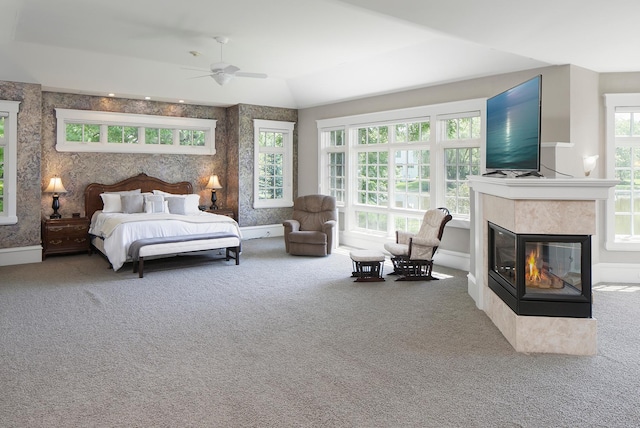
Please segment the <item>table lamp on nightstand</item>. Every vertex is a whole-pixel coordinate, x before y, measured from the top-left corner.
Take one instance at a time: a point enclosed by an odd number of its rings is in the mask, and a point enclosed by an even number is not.
[[[49,193],[53,193],[53,200],[52,207],[54,211],[49,218],[54,219],[58,219],[62,217],[58,212],[58,210],[60,207],[59,198],[59,194],[67,192],[62,183],[61,179],[58,177],[52,177],[47,187],[43,192]]]
[[[217,200],[216,189],[221,189],[222,187],[219,180],[217,175],[211,175],[208,183],[205,189],[210,189],[212,193],[211,198],[212,205],[211,205],[210,209],[213,210],[219,209],[216,203]]]

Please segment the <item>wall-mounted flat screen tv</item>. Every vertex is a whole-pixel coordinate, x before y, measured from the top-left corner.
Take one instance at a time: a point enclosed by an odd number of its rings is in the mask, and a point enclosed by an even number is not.
[[[520,175],[536,175],[540,168],[541,126],[541,92],[542,76],[537,76],[488,99],[486,107],[486,153],[485,166],[488,174],[504,174],[503,171],[518,171],[524,173]]]

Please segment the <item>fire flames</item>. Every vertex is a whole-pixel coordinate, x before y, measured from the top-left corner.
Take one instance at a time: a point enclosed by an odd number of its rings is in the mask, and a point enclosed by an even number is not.
[[[529,254],[527,258],[527,272],[525,276],[525,281],[528,286],[532,287],[549,288],[550,284],[550,279],[549,277],[542,267],[543,263],[538,254],[538,249],[533,249]]]

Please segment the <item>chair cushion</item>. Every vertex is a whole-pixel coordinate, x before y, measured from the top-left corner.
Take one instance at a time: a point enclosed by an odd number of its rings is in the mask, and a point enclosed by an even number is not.
[[[324,232],[310,231],[298,231],[296,232],[292,232],[288,235],[290,243],[309,244],[320,245],[327,245],[327,236]]]
[[[384,248],[390,253],[395,256],[408,256],[409,253],[409,249],[408,245],[403,244],[391,243],[385,243]]]

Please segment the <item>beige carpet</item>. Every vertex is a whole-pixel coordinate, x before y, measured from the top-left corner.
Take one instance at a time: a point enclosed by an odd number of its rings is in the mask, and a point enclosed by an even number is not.
[[[326,259],[286,256],[281,238],[245,241],[240,267],[225,261],[202,262],[203,257],[146,264],[145,278],[139,280],[127,264],[119,273],[108,269],[104,258],[83,255],[51,257],[41,264],[0,267],[0,427],[526,427],[631,427],[640,423],[640,339],[638,333],[640,286],[596,286],[594,314],[598,321],[598,355],[591,357],[516,353],[466,292],[466,273],[435,267],[442,280],[431,282],[407,282],[353,283],[347,249],[342,249]],[[175,269],[176,261],[189,262],[187,267]]]

